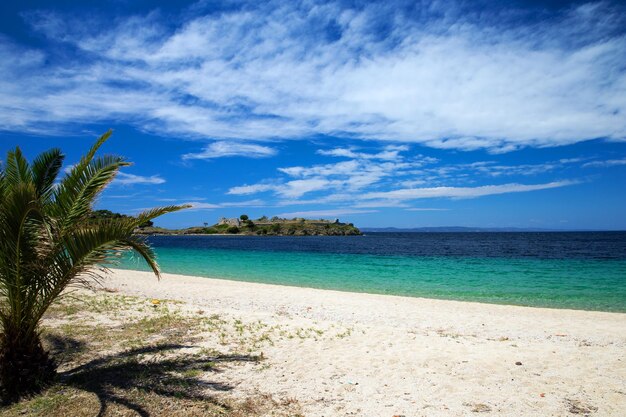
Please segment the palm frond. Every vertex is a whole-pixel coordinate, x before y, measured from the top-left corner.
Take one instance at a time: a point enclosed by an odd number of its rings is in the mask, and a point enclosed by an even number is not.
[[[87,165],[78,170],[73,170],[61,182],[54,192],[54,199],[55,203],[52,209],[56,218],[62,218],[65,226],[69,226],[74,222],[84,218],[91,210],[93,202],[99,194],[114,178],[121,167],[129,165],[122,157],[108,155],[90,161]]]
[[[43,264],[49,266],[46,272],[46,279],[37,282],[37,291],[40,295],[41,300],[39,309],[42,314],[60,293],[64,289],[74,281],[93,270],[94,266],[103,267],[114,264],[119,258],[120,252],[129,249],[134,250],[142,256],[158,277],[159,272],[154,253],[150,247],[138,237],[132,235],[136,225],[136,220],[129,218],[100,220],[77,225],[71,230],[66,230],[65,235],[59,237],[58,243],[49,253],[48,257]]]
[[[9,151],[7,155],[6,166],[4,170],[4,174],[9,186],[24,182],[32,181],[32,173],[29,165],[22,153],[20,148],[16,147],[14,151]]]
[[[138,226],[139,225],[155,218],[161,216],[165,214],[174,212],[191,207],[191,205],[170,205],[172,206],[167,206],[145,210],[136,216]]]
[[[6,191],[7,185],[4,166],[0,160],[0,202],[4,200],[4,196]],[[0,217],[2,214],[2,212],[0,212]]]
[[[45,199],[50,194],[55,180],[62,166],[65,156],[62,154],[60,149],[53,149],[39,155],[32,163],[32,171],[33,181],[38,194]]]
[[[112,129],[110,129],[99,137],[94,144],[90,149],[86,155],[81,159],[81,163],[85,160],[85,164],[89,163],[94,157],[99,148],[109,139],[112,134]]]
[[[94,160],[96,153],[104,143],[108,140],[112,133],[111,129],[98,138],[94,144],[87,153],[82,157],[78,163],[73,166],[56,189],[54,193],[53,198],[57,206],[53,215],[58,218],[66,216],[72,209],[75,200],[85,188],[93,175],[93,170]],[[109,156],[108,159],[116,158],[120,161],[120,166],[124,166],[123,158]]]

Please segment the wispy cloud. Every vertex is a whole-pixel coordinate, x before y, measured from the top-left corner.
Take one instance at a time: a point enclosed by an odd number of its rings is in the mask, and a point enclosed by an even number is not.
[[[578,167],[580,162],[584,161],[584,158],[571,158],[565,159],[555,160],[532,164],[504,164],[493,161],[478,161],[469,163],[447,164],[439,164],[422,168],[418,171],[412,171],[418,177],[401,181],[399,184],[406,188],[411,188],[417,186],[422,186],[430,183],[438,185],[451,181],[457,181],[469,182],[474,180],[479,177],[484,177],[488,179],[510,177],[525,177],[538,176],[552,172],[565,173],[574,168]]]
[[[229,189],[228,194],[237,195],[244,195],[270,191],[283,198],[290,199],[297,199],[305,194],[318,191],[335,192],[354,192],[379,183],[385,179],[438,160],[421,156],[409,159],[399,153],[409,148],[402,146],[385,146],[381,152],[354,152],[353,150],[343,149],[339,152],[335,149],[328,151],[328,155],[355,158],[350,160],[326,164],[319,164],[311,166],[295,166],[278,168],[279,172],[286,175],[289,179],[274,179],[256,184],[233,187]],[[323,149],[316,153],[326,153]]]
[[[143,176],[119,172],[116,176],[114,183],[120,185],[131,185],[142,184],[155,185],[162,184],[167,181],[158,175],[148,176]]]
[[[584,167],[610,167],[617,166],[626,165],[626,158],[622,158],[624,159],[615,159],[589,162],[582,165]]]
[[[4,37],[0,37],[0,129],[25,132],[57,132],[83,122],[117,121],[129,123],[145,130],[188,138],[228,140],[301,139],[320,134],[356,138],[419,143],[438,148],[469,149],[485,148],[497,153],[525,146],[556,146],[596,138],[626,140],[626,97],[624,9],[608,3],[593,3],[560,10],[539,20],[520,12],[511,12],[465,10],[462,2],[436,1],[419,3],[419,14],[402,2],[368,3],[351,7],[340,1],[325,2],[260,2],[218,13],[183,13],[181,18],[167,21],[158,13],[102,21],[84,16],[75,17],[39,11],[24,15],[30,27],[44,35],[52,47],[45,50],[24,46]],[[325,155],[356,157],[354,149],[325,150]],[[209,148],[188,158],[217,158],[221,151]],[[271,156],[271,151],[256,149],[245,155]],[[377,157],[394,159],[393,149]]]
[[[191,206],[190,209],[199,210],[211,210],[221,208],[220,204],[216,204],[201,202],[188,202],[184,204]]]
[[[491,180],[495,177],[537,175],[578,163],[580,159],[574,159],[531,165],[500,165],[493,161],[481,161],[451,165],[438,163],[438,159],[419,155],[411,158],[401,154],[407,149],[403,147],[394,150],[393,161],[377,157],[390,149],[386,148],[379,152],[356,152],[351,149],[335,148],[328,152],[321,150],[316,153],[354,159],[334,163],[277,168],[284,177],[272,178],[256,184],[237,186],[229,189],[228,195],[249,195],[267,192],[279,198],[277,205],[329,204],[338,205],[350,202],[352,208],[406,208],[413,211],[438,209],[409,208],[408,201],[429,198],[471,198],[508,193],[525,192],[555,188],[576,184],[573,180],[554,181],[535,184],[505,183],[476,186],[458,186],[459,183],[474,183],[477,178]],[[313,194],[313,198],[302,199],[303,195]]]
[[[307,193],[326,189],[331,184],[328,180],[321,178],[312,178],[306,179],[289,181],[277,189],[278,194],[287,198],[298,198]]]
[[[409,147],[405,145],[387,145],[381,152],[371,153],[359,152],[352,148],[336,148],[328,150],[318,150],[317,153],[324,156],[343,157],[354,159],[377,159],[393,161],[400,158],[400,152],[409,150]]]
[[[233,157],[237,156],[251,158],[261,158],[270,157],[276,155],[277,151],[273,148],[266,146],[255,144],[230,141],[216,141],[206,146],[201,152],[185,154],[181,157],[185,160],[198,159],[209,159],[227,157]]]
[[[498,185],[487,185],[475,187],[448,187],[414,188],[398,189],[390,191],[367,193],[359,197],[366,200],[371,199],[392,199],[397,201],[422,199],[429,198],[473,198],[491,195],[510,193],[525,192],[557,188],[577,183],[573,181],[555,181],[548,183],[527,185],[514,183]]]
[[[190,201],[182,204],[190,205],[192,207],[188,210],[210,210],[226,208],[241,207],[265,207],[266,205],[262,200],[257,199],[253,200],[235,202],[209,203],[197,201]]]
[[[254,184],[252,185],[245,185],[233,187],[228,190],[227,194],[234,195],[247,195],[259,193],[269,191],[275,190],[279,187],[277,185],[269,184]]]
[[[376,210],[366,210],[344,209],[334,209],[330,210],[320,210],[302,211],[290,212],[278,214],[279,217],[288,218],[300,217],[309,218],[331,218],[345,215],[364,214],[376,212]]]
[[[230,188],[227,193],[231,195],[246,195],[269,191],[272,191],[278,195],[285,198],[298,198],[307,193],[326,189],[333,183],[323,178],[309,178],[289,181],[281,184],[266,184],[262,183],[258,184],[238,186]]]

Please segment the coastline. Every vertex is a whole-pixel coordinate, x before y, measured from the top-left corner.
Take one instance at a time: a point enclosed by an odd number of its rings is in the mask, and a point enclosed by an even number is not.
[[[377,299],[383,302],[402,302],[409,305],[418,300],[423,306],[424,302],[430,307],[467,308],[477,305],[486,307],[487,311],[490,307],[503,307],[507,310],[518,309],[546,310],[543,312],[559,311],[576,313],[605,314],[621,316],[626,322],[626,312],[617,311],[589,310],[573,308],[550,307],[514,304],[468,300],[461,300],[422,296],[390,294],[362,291],[356,291],[284,284],[267,283],[243,279],[235,279],[194,275],[177,273],[168,273],[162,272],[162,277],[174,278],[178,282],[202,287],[206,285],[216,286],[231,291],[245,287],[245,291],[255,291],[280,292],[298,296],[305,299],[309,297],[322,297],[326,294],[331,294],[336,297],[356,297],[368,302]],[[129,273],[135,278],[135,272],[148,275],[147,279],[155,277],[151,272],[133,269],[109,268],[112,274],[107,274],[107,279],[113,278],[113,282],[119,282],[123,285],[130,285],[124,277]],[[168,294],[175,295],[179,285],[172,286],[168,283],[164,289]],[[143,284],[142,289],[136,295],[150,295],[143,293]],[[183,291],[180,295],[187,297],[187,291]],[[193,301],[191,298],[186,301]]]
[[[575,403],[597,410],[598,415],[618,416],[626,406],[626,394],[623,383],[626,372],[626,313],[540,308],[347,292],[166,274],[159,281],[148,272],[113,269],[102,284],[109,290],[132,296],[183,301],[189,310],[267,323],[269,327],[302,328],[319,328],[320,335],[334,333],[337,337],[278,339],[263,348],[268,367],[261,372],[246,368],[237,368],[222,377],[237,385],[232,395],[243,396],[259,391],[298,399],[307,416],[350,415],[473,415],[476,410],[489,410],[496,415],[566,415]]]

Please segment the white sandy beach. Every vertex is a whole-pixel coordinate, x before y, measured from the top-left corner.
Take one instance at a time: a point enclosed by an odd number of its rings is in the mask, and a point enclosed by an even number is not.
[[[262,349],[266,358],[262,371],[252,365],[239,365],[212,377],[237,386],[229,395],[242,396],[259,392],[299,400],[306,416],[453,416],[483,414],[503,416],[562,416],[573,415],[624,416],[626,411],[626,314],[535,308],[352,293],[241,282],[166,274],[158,281],[148,272],[114,270],[103,285],[129,295],[184,301],[190,311],[256,320],[290,329],[318,329],[319,337],[280,338]]]

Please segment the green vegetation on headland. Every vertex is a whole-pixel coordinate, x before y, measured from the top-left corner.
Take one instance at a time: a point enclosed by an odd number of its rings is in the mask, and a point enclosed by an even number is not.
[[[312,220],[301,218],[286,219],[277,217],[269,218],[265,216],[251,221],[245,213],[238,218],[228,219],[223,218],[217,223],[211,226],[207,225],[176,230],[151,226],[138,228],[136,233],[140,234],[185,235],[203,235],[207,234],[240,235],[279,236],[336,236],[361,235],[361,231],[351,223],[342,223],[337,220],[331,221],[322,219],[318,220]]]
[[[123,214],[113,212],[109,210],[95,210],[90,213],[88,217],[89,220],[94,220],[98,221],[98,220],[121,219],[130,219],[134,217]],[[154,223],[150,220],[146,220],[139,225],[140,228],[153,227]]]

